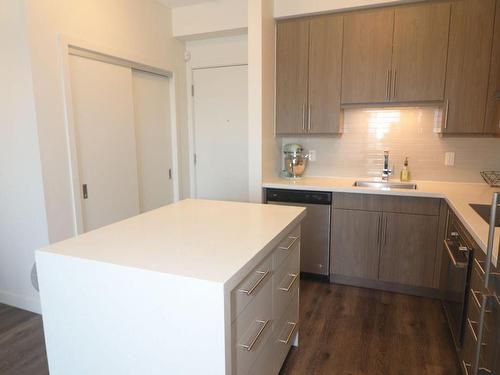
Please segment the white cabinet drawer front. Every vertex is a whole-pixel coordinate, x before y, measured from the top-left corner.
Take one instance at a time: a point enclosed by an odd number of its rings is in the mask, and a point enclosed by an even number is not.
[[[272,283],[269,278],[258,294],[247,306],[232,325],[232,345],[233,373],[240,375],[247,374],[261,354],[265,349],[273,330],[272,311]]]
[[[273,319],[279,319],[282,315],[290,303],[295,293],[299,288],[300,280],[300,247],[297,247],[280,267],[273,275]]]
[[[272,257],[268,256],[265,260],[258,265],[231,293],[231,318],[233,322],[245,308],[256,296],[260,294],[264,286],[272,277]]]
[[[300,247],[300,226],[295,227],[277,247],[273,253],[273,268],[277,269],[290,254],[298,247]]]

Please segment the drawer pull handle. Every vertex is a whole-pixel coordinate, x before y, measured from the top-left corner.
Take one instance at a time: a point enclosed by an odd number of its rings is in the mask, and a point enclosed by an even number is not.
[[[473,325],[477,325],[478,323],[479,322],[473,321],[469,318],[467,318],[468,325],[470,329],[474,339],[477,343],[478,339],[478,337],[474,329]]]
[[[297,323],[295,322],[287,322],[287,324],[291,326],[291,329],[286,339],[279,339],[278,341],[286,345],[289,344],[290,341],[294,333],[297,326]]]
[[[261,276],[251,288],[247,289],[239,289],[239,291],[247,295],[251,295],[255,290],[263,281],[269,275],[271,271],[269,270],[267,271],[256,271],[256,273],[261,275]]]
[[[466,263],[462,262],[458,262],[455,258],[452,252],[447,240],[445,240],[444,243],[447,253],[455,268],[464,268],[468,265]]]
[[[270,321],[268,320],[257,320],[256,322],[260,324],[261,325],[255,337],[251,340],[249,344],[241,344],[239,345],[248,351],[251,351],[265,330],[268,325]]]
[[[280,287],[279,290],[287,292],[289,292],[293,285],[297,279],[299,275],[300,274],[293,274],[291,273],[287,275],[292,278],[291,279],[289,285],[286,287]]]
[[[464,361],[462,361],[462,364],[466,375],[470,375],[469,370],[467,369],[471,368],[472,370],[472,365]]]
[[[475,291],[475,290],[471,288],[470,290],[472,294],[473,299],[479,310],[481,309],[481,304],[478,298],[478,295],[481,295],[481,292]]]
[[[481,276],[484,276],[485,275],[485,271],[481,264],[482,262],[483,264],[486,262],[482,261],[478,261],[478,260],[476,257],[474,260],[476,264],[479,269]]]
[[[298,237],[290,237],[288,238],[292,240],[288,246],[279,246],[279,249],[284,250],[290,250],[290,249],[300,237],[296,236]]]
[[[475,321],[470,320],[470,318],[467,318],[467,322],[473,336],[474,341],[479,342],[479,340],[478,336],[475,331],[474,326],[475,325],[479,325],[479,323]],[[481,343],[481,346],[485,346],[486,344],[483,340]],[[481,328],[480,329],[481,331]]]

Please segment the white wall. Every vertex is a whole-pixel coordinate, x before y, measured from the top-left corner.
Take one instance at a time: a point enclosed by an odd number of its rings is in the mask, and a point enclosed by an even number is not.
[[[275,119],[274,106],[275,58],[275,22],[273,18],[273,11],[271,2],[266,2],[262,10],[263,23],[262,24],[262,86],[262,176],[264,180],[269,177],[274,176],[276,169],[281,166],[281,151],[280,142],[274,137],[275,131],[274,127]]]
[[[183,43],[172,38],[170,9],[152,0],[27,0],[28,25],[34,88],[48,224],[50,242],[67,238],[75,234],[65,123],[65,113],[63,101],[61,66],[58,42],[58,34],[125,54],[148,64],[159,66],[174,72],[176,82],[177,116],[180,144],[187,144],[185,67]],[[182,172],[189,169],[187,147],[179,147]],[[189,173],[181,173],[181,195],[186,196],[189,192]]]
[[[248,21],[247,14],[247,0],[215,0],[204,3],[181,7],[173,8],[172,12],[173,24],[173,36],[179,38],[190,39],[202,37],[227,35],[233,33],[245,33]]]
[[[193,69],[220,66],[248,64],[248,41],[246,33],[240,35],[218,37],[208,37],[201,39],[191,40],[186,42],[186,50],[190,55],[189,59],[186,63],[186,82],[188,88],[193,84]],[[189,140],[189,150],[194,150],[194,129],[193,102],[189,88],[187,93],[188,111],[188,120],[190,137]],[[190,190],[194,192],[195,188],[195,181],[193,152],[190,152],[190,166],[194,167],[190,169]]]
[[[211,67],[225,65],[234,65],[247,64],[248,60],[248,42],[246,34],[240,35],[201,39],[186,42],[186,49],[190,54],[190,59],[189,63],[191,68]]]
[[[30,271],[34,261],[34,250],[48,243],[41,170],[31,76],[31,72],[23,1],[15,0],[2,0],[0,4],[0,65],[0,195],[0,303],[5,303],[29,310],[39,312],[39,302],[38,295],[31,285],[30,278]]]
[[[328,12],[345,10],[363,7],[368,7],[378,5],[393,5],[397,3],[424,1],[422,0],[274,0],[274,18],[282,18]]]
[[[273,135],[274,131],[274,88],[275,22],[274,24],[272,2],[267,0],[248,0],[248,43],[249,53],[248,57],[249,63],[249,170],[250,200],[256,202],[262,202],[262,181],[264,176],[277,168],[275,160],[280,148]]]

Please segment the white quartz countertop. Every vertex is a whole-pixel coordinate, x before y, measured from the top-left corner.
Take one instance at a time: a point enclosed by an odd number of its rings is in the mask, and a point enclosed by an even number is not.
[[[296,207],[189,199],[163,207],[43,248],[39,252],[56,254],[136,268],[220,283],[225,283],[260,253],[267,245],[276,240],[282,231],[298,224],[305,215],[305,209]]]
[[[371,188],[353,186],[354,181],[369,180],[365,178],[307,177],[297,180],[289,180],[276,177],[265,181],[262,187],[273,188],[320,191],[392,195],[425,197],[444,198],[468,230],[482,250],[486,253],[489,225],[468,205],[471,203],[491,205],[492,194],[500,189],[490,187],[483,183],[459,183],[424,181],[411,181],[417,184],[417,190],[393,189],[383,190]],[[495,235],[495,241],[493,253],[493,263],[497,265],[498,254],[500,243],[500,231],[497,227]]]

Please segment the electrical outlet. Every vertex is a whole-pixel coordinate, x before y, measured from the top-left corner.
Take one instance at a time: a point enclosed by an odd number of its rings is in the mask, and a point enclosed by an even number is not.
[[[313,162],[316,161],[316,150],[310,150],[308,154],[309,154],[309,161]]]
[[[446,152],[445,155],[445,166],[454,166],[455,162],[455,153],[453,152]]]

